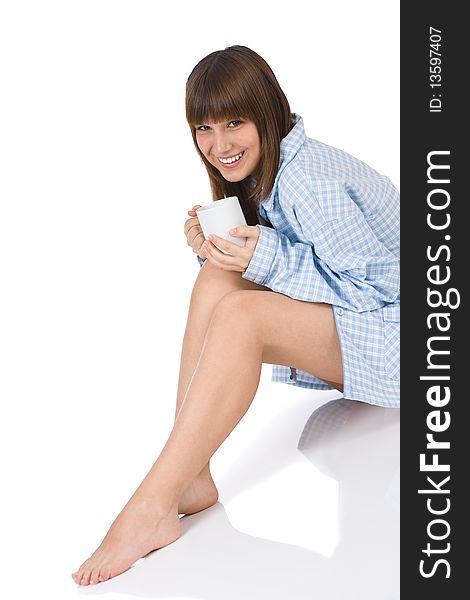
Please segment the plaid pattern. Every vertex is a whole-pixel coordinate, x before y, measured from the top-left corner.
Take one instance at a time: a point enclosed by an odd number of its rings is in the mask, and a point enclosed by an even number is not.
[[[399,193],[390,181],[366,164],[343,151],[306,137],[302,117],[294,114],[295,126],[282,141],[280,165],[270,197],[259,206],[259,213],[263,220],[273,226],[259,225],[260,235],[252,258],[242,277],[298,300],[332,304],[341,345],[344,374],[344,397],[386,407],[399,407],[399,307]],[[311,373],[279,365],[273,365],[272,381],[316,389],[332,389]]]

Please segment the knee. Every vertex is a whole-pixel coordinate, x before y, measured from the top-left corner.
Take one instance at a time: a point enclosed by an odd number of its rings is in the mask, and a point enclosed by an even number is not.
[[[200,300],[205,303],[209,300],[212,303],[217,301],[226,293],[231,290],[236,288],[241,278],[241,274],[224,270],[217,267],[206,261],[200,269],[192,291],[191,298],[192,302]]]
[[[256,325],[256,304],[255,300],[256,292],[248,290],[235,290],[227,293],[219,300],[214,309],[211,323],[215,326],[219,326],[227,328],[232,326],[238,328],[246,326],[252,331]]]

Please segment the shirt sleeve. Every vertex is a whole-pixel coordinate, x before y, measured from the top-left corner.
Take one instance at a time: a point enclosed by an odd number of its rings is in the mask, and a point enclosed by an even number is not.
[[[343,217],[324,221],[317,225],[319,219],[312,218],[312,196],[308,205],[302,206],[302,201],[297,202],[293,213],[305,241],[291,241],[288,236],[277,230],[259,225],[260,235],[251,260],[242,277],[298,300],[329,303],[357,312],[373,310],[397,299],[399,295],[399,260],[374,234],[361,211],[356,207]]]

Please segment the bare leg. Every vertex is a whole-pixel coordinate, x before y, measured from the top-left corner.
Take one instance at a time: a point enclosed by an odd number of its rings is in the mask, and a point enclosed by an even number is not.
[[[242,278],[241,273],[229,272],[215,267],[207,261],[200,269],[192,291],[182,348],[175,414],[176,419],[199,361],[206,334],[215,307],[226,294],[238,290],[270,290]],[[178,514],[190,514],[204,509],[216,503],[218,498],[218,492],[211,475],[208,461],[188,484],[178,500]],[[83,570],[88,561],[72,576],[77,583],[83,583],[103,581],[129,568],[129,559],[122,553],[119,560],[112,569],[104,566],[99,577],[91,578],[91,572]],[[158,536],[163,539],[159,541],[159,547],[177,539],[177,529],[173,521],[165,524],[163,519]],[[111,527],[105,540],[112,536],[117,522],[121,523],[129,512],[128,507],[133,504],[131,499]],[[152,509],[157,507],[142,507],[140,512],[152,515]],[[134,528],[134,519],[129,519],[128,526],[129,530]],[[138,554],[137,549],[131,551],[132,555]],[[154,536],[152,525],[150,529]],[[84,573],[87,577],[82,580]]]
[[[177,416],[173,429],[160,455],[143,481],[115,521],[98,549],[73,576],[75,581],[83,585],[105,580],[125,571],[138,559],[153,550],[169,544],[179,537],[178,503],[182,493],[207,464],[210,458],[244,415],[251,403],[258,387],[262,363],[289,364],[314,373],[330,381],[342,382],[342,367],[340,350],[331,307],[293,300],[283,295],[270,292],[241,290],[225,295],[213,312],[198,363]]]
[[[270,291],[269,289],[242,278],[241,273],[231,272],[216,268],[207,261],[201,268],[193,288],[183,342],[181,356],[175,415],[176,419],[199,360],[205,337],[214,309],[223,296],[230,292],[245,289]],[[178,510],[179,514],[190,514],[203,510],[216,503],[218,499],[218,492],[210,472],[208,462],[184,491],[179,499]]]
[[[236,335],[224,334],[223,320],[213,315],[204,343],[200,359],[175,422],[172,432],[160,455],[141,484],[112,525],[100,546],[73,576],[74,580],[81,585],[103,581],[124,572],[139,558],[156,549],[172,543],[180,536],[180,526],[178,516],[179,499],[183,492],[207,464],[212,455],[245,413],[255,394],[261,370],[261,348],[257,340],[249,341],[250,333],[247,326],[240,326]],[[229,361],[226,357],[228,346],[232,347]],[[240,381],[239,372],[245,373]]]

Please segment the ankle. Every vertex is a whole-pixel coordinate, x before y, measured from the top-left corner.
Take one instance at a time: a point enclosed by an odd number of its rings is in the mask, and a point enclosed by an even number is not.
[[[211,472],[210,471],[209,464],[206,464],[203,468],[199,473],[196,478],[197,479],[210,479],[212,480]]]
[[[179,497],[177,498],[147,493],[141,490],[137,490],[134,495],[133,498],[141,507],[145,512],[151,512],[162,518],[172,513],[177,513]]]

